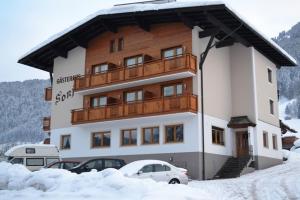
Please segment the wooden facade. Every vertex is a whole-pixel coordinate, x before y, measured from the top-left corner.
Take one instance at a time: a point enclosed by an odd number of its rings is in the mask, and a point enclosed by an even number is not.
[[[51,101],[52,99],[52,87],[47,87],[49,88],[45,88],[45,101]]]

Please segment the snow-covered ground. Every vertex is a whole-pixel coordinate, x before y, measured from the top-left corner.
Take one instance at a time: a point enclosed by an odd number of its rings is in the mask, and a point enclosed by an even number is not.
[[[0,163],[0,200],[15,200],[52,199],[56,200],[69,199],[75,200],[82,199],[103,199],[107,200],[114,199],[126,199],[130,200],[141,199],[145,200],[160,199],[177,199],[202,200],[220,199],[224,200],[257,199],[267,200],[300,199],[300,154],[284,151],[289,160],[284,164],[280,165],[264,170],[259,171],[234,179],[206,181],[193,181],[187,185],[169,185],[165,183],[158,183],[151,180],[141,180],[124,177],[118,170],[108,169],[101,172],[91,172],[78,175],[64,170],[54,169],[45,169],[35,172],[31,172],[21,165],[12,165],[5,162]]]
[[[299,133],[295,134],[298,135],[300,139],[300,119],[297,119],[293,118],[289,120],[285,120],[286,115],[285,112],[286,106],[293,101],[295,100],[293,100],[281,99],[279,103],[279,115],[281,120],[291,128],[296,130]]]

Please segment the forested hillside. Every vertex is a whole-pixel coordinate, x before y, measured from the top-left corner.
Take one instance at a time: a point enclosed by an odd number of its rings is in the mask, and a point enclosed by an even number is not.
[[[50,85],[49,80],[28,80],[23,82],[4,82],[0,83],[0,144],[11,144],[20,142],[23,143],[34,143],[39,142],[43,140],[45,135],[42,130],[42,117],[50,115],[50,104],[44,101],[44,88]]]

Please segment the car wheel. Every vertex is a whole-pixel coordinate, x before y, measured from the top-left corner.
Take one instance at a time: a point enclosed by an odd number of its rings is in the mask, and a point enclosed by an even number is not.
[[[180,184],[180,181],[178,179],[174,178],[175,179],[171,179],[169,182],[169,184]]]

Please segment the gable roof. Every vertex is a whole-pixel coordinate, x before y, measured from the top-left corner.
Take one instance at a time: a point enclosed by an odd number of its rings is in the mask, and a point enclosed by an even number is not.
[[[189,27],[198,26],[204,30],[217,27],[221,30],[216,37],[220,39],[230,32],[239,27],[236,33],[230,37],[236,41],[240,42],[247,46],[254,46],[260,52],[268,58],[278,66],[293,66],[297,65],[297,61],[287,53],[274,42],[256,30],[248,23],[244,20],[234,11],[222,2],[218,1],[213,2],[193,1],[189,2],[176,2],[161,4],[135,4],[116,6],[109,9],[101,10],[87,17],[79,22],[59,33],[33,48],[18,60],[19,63],[31,66],[45,71],[52,72],[53,68],[53,59],[58,56],[67,57],[67,52],[72,49],[78,46],[86,48],[89,40],[106,31],[117,32],[119,26],[137,25],[146,31],[150,30],[152,24],[178,22],[182,22]]]

